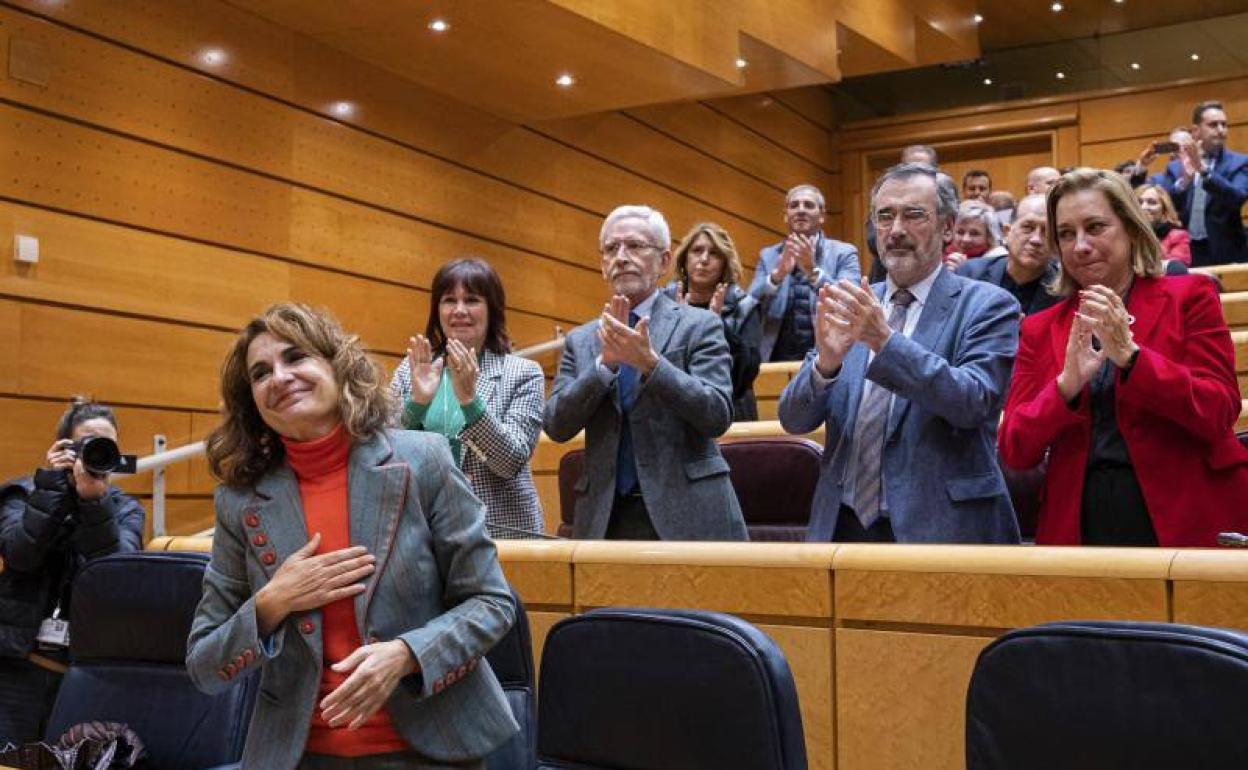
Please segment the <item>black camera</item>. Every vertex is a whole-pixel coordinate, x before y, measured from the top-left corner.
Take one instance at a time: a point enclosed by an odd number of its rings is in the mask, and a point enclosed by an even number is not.
[[[137,460],[136,455],[123,455],[115,441],[107,437],[99,436],[91,436],[73,443],[71,447],[77,457],[81,459],[85,469],[97,478],[103,478],[110,473],[132,474],[136,472]]]

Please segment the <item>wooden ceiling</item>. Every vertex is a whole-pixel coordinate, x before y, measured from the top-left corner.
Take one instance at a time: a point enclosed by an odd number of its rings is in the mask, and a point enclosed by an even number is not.
[[[1248,0],[1087,0],[1062,0],[1062,10],[1054,13],[1051,0],[977,0],[977,10],[984,18],[979,30],[981,46],[985,53],[1074,39],[1094,37],[1167,26],[1248,11]]]
[[[651,104],[757,92],[840,81],[841,77],[974,58],[980,54],[973,16],[975,0],[645,0],[386,0],[229,0],[234,4],[351,55],[510,120],[527,122]],[[440,17],[451,26],[445,33],[433,33],[427,25]],[[564,72],[575,78],[575,85],[562,89],[554,81]]]

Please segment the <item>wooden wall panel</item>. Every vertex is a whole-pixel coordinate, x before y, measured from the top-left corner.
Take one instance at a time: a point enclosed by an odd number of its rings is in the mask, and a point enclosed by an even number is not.
[[[0,392],[17,392],[19,385],[22,360],[20,353],[21,316],[20,307],[17,303],[0,301]]]
[[[21,304],[20,309],[20,358],[18,394],[66,399],[74,393],[85,392],[106,403],[131,404],[213,410],[218,402],[216,380],[220,362],[235,335],[228,333],[36,304]],[[0,306],[17,304],[0,299]]]
[[[796,155],[831,173],[838,171],[839,158],[835,146],[835,133],[807,119],[797,112],[778,102],[771,94],[761,93],[738,96],[704,102],[711,109],[721,114],[726,115]]]
[[[1086,143],[1101,142],[1128,136],[1165,138],[1173,127],[1191,124],[1191,111],[1195,104],[1212,98],[1224,101],[1229,118],[1242,126],[1248,117],[1248,78],[1236,78],[1219,81],[1146,90],[1125,95],[1090,98],[1080,102],[1081,139]],[[1235,146],[1234,128],[1232,128],[1231,147]]]

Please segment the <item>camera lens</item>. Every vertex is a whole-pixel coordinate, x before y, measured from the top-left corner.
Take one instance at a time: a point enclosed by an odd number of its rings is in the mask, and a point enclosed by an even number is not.
[[[120,459],[120,451],[116,442],[106,437],[89,437],[81,442],[81,447],[79,454],[86,470],[96,475],[106,475],[115,469]]]

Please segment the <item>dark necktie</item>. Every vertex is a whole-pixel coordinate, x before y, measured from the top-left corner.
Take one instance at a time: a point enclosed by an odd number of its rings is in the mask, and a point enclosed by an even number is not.
[[[617,495],[624,495],[633,491],[638,486],[638,478],[635,460],[629,415],[635,402],[639,375],[636,369],[628,365],[620,363],[616,380],[621,411],[620,436],[617,453],[616,486]],[[629,327],[634,329],[640,317],[634,312],[629,313]]]
[[[856,451],[853,471],[854,487],[854,510],[864,529],[868,528],[880,517],[882,453],[885,429],[888,419],[891,391],[879,385],[873,385],[861,402],[855,427],[854,438]],[[893,295],[888,324],[893,331],[899,333],[903,330],[907,311],[914,298],[913,294],[905,289],[898,289]]]

